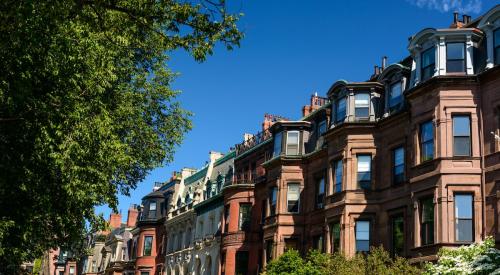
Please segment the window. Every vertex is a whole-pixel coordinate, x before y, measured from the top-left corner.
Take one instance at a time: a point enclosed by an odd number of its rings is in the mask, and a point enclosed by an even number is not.
[[[421,244],[423,245],[434,244],[434,207],[433,198],[426,198],[421,201]]]
[[[356,252],[369,252],[370,240],[370,223],[369,221],[358,220],[355,224],[355,228],[356,248]]]
[[[325,181],[323,176],[322,178],[321,178],[317,180],[316,189],[316,209],[318,209],[323,208],[324,204],[325,190]]]
[[[458,115],[453,117],[453,146],[454,156],[471,156],[471,148],[470,117],[466,115]]]
[[[369,116],[369,110],[370,94],[366,93],[358,93],[356,94],[355,95],[355,115],[356,119],[367,119]]]
[[[141,271],[141,273],[139,274],[144,275],[150,275],[150,272],[148,271]]]
[[[150,201],[149,208],[149,218],[156,218],[156,202],[152,201],[151,203]]]
[[[319,122],[318,127],[318,137],[322,135],[322,134],[326,132],[326,120],[321,120],[323,121]]]
[[[248,269],[249,255],[248,251],[237,251],[236,254],[236,259],[235,274],[238,275],[244,275],[248,274]]]
[[[224,232],[228,232],[229,221],[230,211],[230,205],[226,205],[224,211]]]
[[[427,121],[429,122],[422,123],[420,126],[420,148],[421,162],[426,162],[424,161],[432,160],[434,157],[434,129],[432,121]]]
[[[267,201],[265,200],[262,201],[261,216],[261,224],[265,224],[265,219],[267,211]]]
[[[266,243],[266,262],[268,263],[272,260],[274,248],[274,245],[273,240],[267,240]]]
[[[312,248],[321,252],[324,252],[324,245],[323,235],[318,235],[313,237],[313,246]]]
[[[339,98],[336,103],[336,122],[339,123],[344,121],[346,116],[346,98],[344,97],[340,98]]]
[[[240,203],[239,214],[239,230],[246,231],[250,229],[251,221],[251,204],[249,203],[242,203],[241,205]]]
[[[340,252],[340,223],[338,222],[331,224],[331,231],[332,249],[332,253],[339,252]]]
[[[143,256],[151,256],[152,247],[153,237],[154,236],[145,236],[144,239],[144,245],[143,252]]]
[[[455,235],[456,241],[461,242],[473,242],[473,196],[470,194],[455,194]]]
[[[69,275],[75,275],[75,267],[70,267],[69,270]]]
[[[357,176],[358,188],[367,190],[370,189],[371,185],[371,155],[357,155]]]
[[[285,252],[291,249],[296,250],[298,250],[298,239],[296,238],[286,238],[285,241]]]
[[[494,32],[494,61],[496,65],[500,64],[500,28],[497,28]]]
[[[424,81],[430,78],[434,75],[435,65],[435,49],[436,48],[432,47],[422,52],[421,57],[422,66],[421,71],[421,80]]]
[[[338,160],[334,162],[334,186],[334,192],[337,193],[342,191],[342,187],[343,169],[343,162],[342,160]]]
[[[402,86],[401,82],[396,82],[390,86],[389,104],[389,108],[391,111],[397,107],[398,107],[402,100]]]
[[[297,131],[291,131],[287,132],[286,151],[286,155],[298,155],[299,153],[299,132]]]
[[[287,208],[288,212],[293,213],[298,213],[299,211],[300,190],[300,184],[298,183],[289,183],[288,185],[287,200]]]
[[[463,43],[447,43],[446,48],[447,65],[446,68],[447,68],[447,72],[465,72],[465,44]]]
[[[400,184],[404,182],[404,174],[405,162],[404,160],[405,156],[404,149],[402,146],[393,150],[393,184]]]
[[[282,144],[282,132],[279,132],[275,134],[274,138],[274,142],[273,157],[279,156],[281,154]]]
[[[400,215],[392,217],[391,221],[392,241],[392,250],[391,252],[393,257],[398,256],[404,256],[404,247],[405,243],[404,234],[404,219],[403,215]]]
[[[273,187],[272,189],[271,187],[270,194],[269,199],[270,199],[269,203],[270,207],[270,216],[274,216],[276,213],[277,194],[277,187]]]

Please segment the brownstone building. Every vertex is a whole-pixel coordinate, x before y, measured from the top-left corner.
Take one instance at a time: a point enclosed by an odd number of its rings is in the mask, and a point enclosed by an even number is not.
[[[303,108],[303,117],[296,121],[278,119],[266,122],[262,134],[246,136],[245,141],[236,148],[235,168],[236,176],[234,183],[224,189],[225,214],[222,253],[224,260],[222,269],[227,274],[255,274],[271,259],[277,257],[290,247],[303,252],[313,248],[328,252],[342,251],[348,255],[368,252],[370,246],[382,245],[393,254],[408,257],[415,261],[433,260],[439,247],[454,247],[479,241],[492,234],[500,245],[499,213],[500,203],[500,147],[500,4],[475,20],[464,14],[460,20],[457,13],[450,27],[442,29],[427,28],[411,37],[408,46],[410,56],[387,67],[387,58],[365,82],[336,81],[328,90],[326,99],[313,95],[310,105]]]

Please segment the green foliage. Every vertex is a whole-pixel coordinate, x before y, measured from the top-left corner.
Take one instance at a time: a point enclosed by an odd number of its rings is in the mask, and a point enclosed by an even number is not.
[[[425,267],[425,274],[500,274],[500,250],[494,248],[496,243],[492,237],[488,237],[482,242],[460,247],[452,249],[448,248],[442,248],[438,253],[438,261],[435,263],[427,263]]]
[[[375,274],[390,275],[405,274],[409,275],[422,273],[418,267],[410,265],[406,259],[398,257],[394,259],[390,257],[389,253],[381,247],[376,247],[371,249],[370,253],[366,256],[358,254],[353,257],[345,257],[342,253],[328,254],[324,254],[314,250],[309,252],[305,259],[302,259],[299,253],[293,249],[286,252],[277,259],[272,261],[267,265],[265,275],[285,274],[296,275],[315,274],[319,275],[334,274]]]
[[[228,49],[238,46],[242,35],[235,26],[240,16],[226,13],[224,1],[86,0],[24,1],[0,0],[0,242],[0,273],[12,274],[21,262],[33,260],[49,248],[59,246],[66,250],[79,251],[81,239],[88,224],[93,231],[104,228],[104,219],[94,214],[94,206],[108,204],[116,211],[118,193],[127,194],[154,168],[172,160],[173,153],[191,126],[190,113],[182,109],[176,98],[178,91],[171,90],[170,85],[176,75],[167,68],[168,53],[177,49],[186,49],[197,61],[202,61],[213,52],[215,45],[220,42]]]

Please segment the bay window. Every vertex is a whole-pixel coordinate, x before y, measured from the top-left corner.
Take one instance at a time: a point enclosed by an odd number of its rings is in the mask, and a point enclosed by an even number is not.
[[[421,57],[421,80],[424,81],[430,78],[434,75],[435,65],[435,49],[436,48],[432,47],[422,52]]]
[[[299,155],[299,132],[297,131],[289,131],[288,133],[287,131],[286,150],[286,155]]]
[[[471,156],[471,144],[470,121],[470,117],[467,115],[457,115],[453,117],[453,148],[454,156]]]
[[[465,72],[465,43],[447,43],[446,48],[446,68],[447,72]]]
[[[355,95],[355,115],[356,119],[367,119],[369,116],[369,112],[370,94],[366,93],[358,93],[356,94]]]
[[[455,237],[456,241],[461,242],[473,242],[473,196],[470,194],[455,194]]]
[[[357,155],[357,178],[358,188],[367,190],[370,189],[371,185],[371,155],[367,155],[361,154],[363,155]]]
[[[144,245],[143,252],[143,256],[151,256],[152,246],[153,240],[153,236],[145,236],[144,239]]]
[[[244,231],[246,231],[250,229],[251,223],[251,204],[249,203],[241,203],[239,209],[239,230]]]
[[[420,229],[421,241],[421,245],[428,245],[434,243],[434,207],[433,198],[427,198],[420,201],[421,206]]]

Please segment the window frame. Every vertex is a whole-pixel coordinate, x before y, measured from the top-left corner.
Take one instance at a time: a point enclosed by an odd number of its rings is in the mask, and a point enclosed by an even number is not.
[[[316,176],[315,185],[315,209],[323,209],[325,205],[326,185],[325,175],[321,175],[317,177]],[[321,182],[322,183],[323,189],[322,193],[318,192],[320,191]]]
[[[276,133],[275,132],[273,143],[273,157],[276,157],[281,155],[282,154],[283,132],[281,131]],[[278,142],[279,139],[279,144]]]
[[[347,116],[347,98],[348,97],[344,96],[336,99],[335,106],[335,122],[336,124],[343,123],[345,120]],[[343,100],[344,101],[343,116],[342,118],[339,118],[339,114],[341,114],[339,111],[340,102]]]
[[[356,173],[357,179],[356,177],[357,187],[358,189],[369,190],[373,189],[372,188],[372,164],[373,160],[372,158],[372,154],[368,153],[358,153],[360,154],[356,154],[356,161],[357,161],[356,165],[356,169],[357,175]],[[369,176],[369,180],[361,180],[360,174],[363,173],[368,173],[365,171],[361,172],[359,171],[360,159],[363,157],[369,157],[370,161],[369,162],[369,172],[368,170]],[[369,186],[369,188],[363,187],[367,182]]]
[[[472,156],[472,142],[471,135],[472,137],[471,130],[472,132],[471,125],[471,115],[469,114],[453,114],[452,117],[452,126],[453,146],[453,156],[456,157],[468,157]],[[455,118],[467,118],[468,120],[468,134],[467,136],[459,135],[455,135],[455,127],[456,123],[455,122]],[[456,142],[455,139],[458,138],[468,138],[469,153],[465,154],[457,154],[455,147]]]
[[[360,92],[355,92],[354,97],[354,116],[356,120],[369,120],[370,116],[371,104],[371,93],[366,91],[358,91]],[[367,95],[368,97],[368,102],[366,106],[362,105],[360,108],[356,102],[356,96]],[[359,109],[367,109],[367,116],[358,116],[357,111]]]
[[[449,73],[466,73],[467,64],[466,63],[466,57],[467,53],[466,48],[466,43],[464,42],[446,42],[446,72]],[[462,44],[463,48],[463,59],[450,59],[448,56],[448,45],[451,44]],[[449,65],[448,61],[461,61],[463,62],[462,71],[450,71],[448,65]]]
[[[428,120],[421,123],[420,122],[419,129],[419,140],[420,158],[420,162],[423,163],[428,161],[432,161],[435,157],[435,130],[434,123],[432,120]],[[424,126],[428,124],[432,125],[431,126],[430,129],[432,129],[432,138],[427,140],[424,140],[424,131],[425,127]],[[429,158],[424,158],[424,146],[427,146],[428,144],[432,144],[432,153]],[[428,153],[427,150],[426,153]]]
[[[339,193],[343,191],[342,185],[343,183],[343,159],[338,159],[333,162],[333,169],[332,169],[334,174],[333,177],[334,183],[334,187],[333,192],[335,193]],[[338,167],[340,163],[340,169],[338,169],[339,167]],[[339,174],[340,171],[340,178],[338,174]],[[340,183],[339,180],[339,178],[340,179]]]
[[[420,57],[421,66],[420,71],[420,77],[422,82],[427,80],[433,77],[435,72],[436,56],[436,50],[435,46],[432,46],[421,52]],[[433,59],[432,57],[433,62],[428,64],[427,66],[424,66],[423,62],[424,60],[424,55],[429,52],[431,52],[433,55]],[[426,70],[426,69],[430,68],[433,67],[433,70],[429,73],[431,73],[428,77],[424,78],[424,73]]]
[[[425,197],[419,199],[420,209],[420,214],[419,212],[420,220],[420,242],[421,246],[429,245],[433,245],[435,242],[435,228],[434,230],[435,222],[435,205],[434,198],[432,197]],[[424,215],[425,211],[424,206],[426,201],[431,203],[432,207],[432,223],[424,221]],[[432,234],[429,234],[429,230],[431,231]]]
[[[406,179],[405,177],[406,161],[406,152],[405,147],[404,145],[400,145],[392,149],[392,184],[395,185],[399,185],[404,183]],[[396,154],[398,150],[402,150],[402,155],[403,153],[402,160],[403,160],[402,164],[397,164],[396,161],[397,161]],[[397,168],[402,166],[402,176],[400,180],[398,179],[398,175],[400,175],[396,173]]]
[[[154,236],[152,235],[145,235],[143,239],[143,247],[142,256],[152,256],[153,248],[153,240]],[[149,254],[146,253],[147,250],[145,249],[147,248],[146,243],[147,243],[146,240],[150,240],[150,245]]]
[[[238,230],[248,232],[251,228],[251,220],[252,222],[251,212],[252,204],[250,203],[244,202],[246,203],[240,203],[239,206],[238,225]],[[249,208],[245,211],[247,212],[242,212],[243,208]]]
[[[301,189],[300,191],[301,186],[300,182],[290,182],[288,183],[287,184],[287,212],[290,213],[295,214],[300,213],[300,199]],[[296,211],[290,211],[290,186],[298,187],[297,188],[297,200],[295,201],[296,205]]]
[[[155,218],[156,218],[157,214],[156,216],[157,208],[157,202],[155,201],[150,201],[149,203],[148,214],[148,218],[152,219]],[[154,205],[154,210],[150,209],[153,208],[150,206]]]
[[[355,236],[355,253],[369,253],[370,246],[371,242],[371,220],[367,219],[357,219],[355,222],[355,230],[354,228]],[[368,240],[363,240],[365,239],[359,240],[358,237],[358,227],[359,229],[358,223],[361,223],[359,222],[366,223],[364,222],[368,223]],[[368,251],[362,250],[358,250],[358,241],[368,241]]]
[[[290,156],[296,156],[301,155],[300,148],[300,131],[294,130],[290,131],[287,131],[286,134],[285,154],[285,155]],[[289,139],[290,134],[297,134],[297,143],[295,144],[289,143]],[[289,146],[291,145],[296,145],[297,147],[297,153],[295,154],[290,154],[289,151]]]
[[[475,236],[475,229],[474,222],[475,218],[474,211],[474,194],[472,193],[461,192],[458,192],[454,193],[454,220],[455,238],[455,242],[460,243],[470,243],[474,242]],[[458,207],[456,203],[457,201],[457,196],[465,196],[470,197],[470,210],[471,214],[470,218],[463,218],[458,216]],[[459,234],[458,230],[459,230],[458,224],[459,220],[470,220],[470,225],[471,239],[469,240],[459,240]]]

